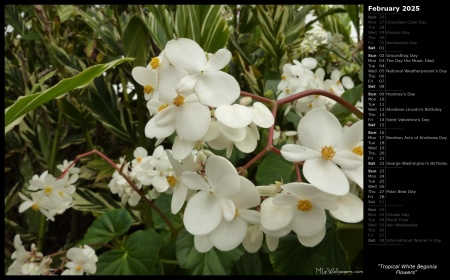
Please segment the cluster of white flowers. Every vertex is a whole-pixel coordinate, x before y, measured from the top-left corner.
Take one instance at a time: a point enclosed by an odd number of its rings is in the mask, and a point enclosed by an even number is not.
[[[195,41],[184,38],[170,40],[164,49],[158,57],[153,58],[147,67],[135,67],[132,71],[133,78],[143,86],[148,109],[152,117],[146,125],[145,131],[146,137],[158,139],[157,145],[174,133],[176,134],[172,149],[173,157],[178,160],[186,158],[198,143],[205,143],[217,150],[227,149],[227,157],[231,156],[233,146],[246,153],[251,152],[255,149],[260,136],[257,127],[269,128],[274,122],[273,115],[267,107],[259,102],[254,102],[252,106],[233,104],[240,96],[240,86],[234,77],[220,70],[228,64],[231,58],[231,52],[225,49],[220,49],[214,54],[206,53]]]
[[[348,89],[354,88],[354,83],[350,77],[341,75],[341,73],[338,69],[334,69],[331,73],[329,78],[325,80],[325,70],[322,68],[317,68],[313,73],[313,71],[317,66],[317,59],[310,57],[303,59],[301,62],[297,60],[293,60],[293,64],[287,62],[283,67],[283,72],[280,83],[278,85],[277,99],[279,100],[300,92],[311,89],[316,89],[325,90],[340,96]],[[297,100],[293,102],[295,111],[301,116],[314,108],[331,108],[336,102],[333,100],[324,96],[318,95],[310,95]],[[286,108],[286,114],[291,108],[291,104]]]
[[[51,268],[52,258],[48,256],[43,256],[42,252],[38,252],[34,242],[31,246],[31,251],[26,251],[23,245],[19,234],[16,234],[14,240],[15,251],[12,254],[10,258],[14,260],[7,270],[6,275],[54,275],[60,269]],[[83,275],[84,273],[91,274],[96,273],[96,263],[98,259],[94,250],[86,244],[83,248],[77,248],[75,247],[68,250],[65,257],[70,260],[65,264],[67,269],[62,272],[61,275]]]
[[[24,201],[19,207],[19,212],[21,213],[30,208],[35,211],[39,211],[45,215],[48,220],[54,221],[54,216],[58,214],[62,214],[66,209],[70,208],[73,200],[72,194],[74,193],[76,189],[75,184],[78,179],[79,168],[72,167],[66,171],[66,169],[70,167],[73,161],[64,160],[63,164],[58,165],[57,168],[64,172],[65,171],[63,178],[56,178],[45,170],[40,176],[36,175],[30,180],[28,189],[30,192],[31,199],[21,193],[18,194]]]

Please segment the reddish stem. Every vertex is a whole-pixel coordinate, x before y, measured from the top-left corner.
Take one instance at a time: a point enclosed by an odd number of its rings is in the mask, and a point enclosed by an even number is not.
[[[93,154],[97,154],[109,163],[113,168],[117,170],[120,175],[124,178],[133,189],[135,191],[140,195],[142,199],[146,201],[161,217],[168,226],[174,236],[176,235],[176,230],[175,228],[164,213],[150,200],[148,198],[141,190],[137,188],[133,181],[125,174],[123,173],[122,168],[117,167],[115,163],[106,156],[97,150],[92,150],[92,151],[79,155],[76,158],[69,166],[66,170],[64,170],[58,179],[63,178],[70,168],[83,157]]]

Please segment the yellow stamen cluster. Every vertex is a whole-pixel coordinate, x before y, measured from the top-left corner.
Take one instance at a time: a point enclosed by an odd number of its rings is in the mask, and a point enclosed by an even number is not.
[[[239,212],[237,208],[236,207],[235,212],[234,218],[238,217],[239,216]]]
[[[362,146],[358,146],[354,148],[353,148],[352,152],[358,155],[362,156],[363,154],[363,148]]]
[[[147,94],[151,94],[154,90],[154,88],[150,85],[146,85],[144,88],[144,93]]]
[[[83,270],[82,269],[82,268],[79,264],[77,267],[76,265],[76,270],[79,271]]]
[[[36,204],[34,204],[31,206],[32,210],[37,211],[35,212],[39,211],[39,206]]]
[[[153,70],[154,69],[155,69],[159,67],[160,66],[160,62],[158,57],[153,57],[155,58],[152,58],[149,64]]]
[[[167,179],[167,181],[171,187],[175,187],[176,183],[177,183],[177,179],[173,176],[168,176]]]
[[[284,75],[281,75],[281,79],[284,80],[286,80],[286,75],[282,74]]]
[[[335,156],[335,152],[333,148],[330,146],[323,146],[321,150],[322,158],[326,160],[330,160]]]
[[[163,104],[158,107],[158,112],[159,112],[168,107],[170,105],[166,104]]]
[[[310,201],[308,200],[299,200],[297,204],[297,209],[303,212],[307,212],[313,209],[313,207]]]
[[[141,163],[142,161],[142,157],[137,157],[136,159],[138,163]]]
[[[308,108],[312,108],[313,106],[312,102],[308,103]]]
[[[44,189],[44,191],[46,195],[50,195],[52,192],[52,186],[46,186]]]
[[[292,91],[288,88],[286,88],[285,91],[286,93],[290,93]]]
[[[177,107],[179,107],[183,105],[184,103],[184,98],[185,100],[184,96],[181,95],[177,95],[173,100],[173,104]]]

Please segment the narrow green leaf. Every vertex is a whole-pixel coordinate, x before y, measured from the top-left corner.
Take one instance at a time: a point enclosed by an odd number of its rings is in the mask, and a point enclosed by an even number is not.
[[[112,197],[111,191],[103,192],[94,192],[87,189],[81,188],[77,188],[76,192],[72,195],[74,200],[73,201],[72,208],[79,211],[86,211],[105,212],[116,209],[124,208],[124,205]]]
[[[72,16],[75,11],[73,5],[56,5],[57,10],[59,19],[61,23],[65,22],[67,20]]]
[[[117,250],[117,249],[106,252],[100,255],[98,259],[96,275],[152,275],[156,274],[156,269],[158,262],[158,257],[161,243],[160,238],[156,232],[152,229],[146,230],[139,230],[130,235],[123,247],[123,249]]]
[[[133,58],[122,58],[109,62],[109,63],[92,66],[82,72],[71,78],[64,79],[54,86],[44,91],[32,95],[19,97],[16,102],[5,110],[5,133],[9,131],[17,123],[12,123],[27,113],[52,100],[66,93],[75,89],[81,88],[89,84],[97,77],[107,70],[116,66],[124,62],[133,60]]]
[[[123,33],[123,43],[126,54],[126,56],[136,58],[133,62],[133,66],[140,66],[148,64],[147,58],[148,54],[148,38],[147,30],[140,18],[137,16],[133,16],[128,23]]]
[[[126,209],[116,209],[104,213],[96,219],[88,229],[81,244],[85,244],[106,243],[113,239],[118,237],[126,233],[130,227],[132,223],[132,217]]]
[[[191,275],[229,275],[236,261],[244,254],[244,250],[240,247],[227,252],[223,252],[214,248],[205,253],[199,253],[194,246],[194,236],[192,235],[184,229],[179,234],[176,242],[177,250],[177,259],[181,268],[187,269]]]

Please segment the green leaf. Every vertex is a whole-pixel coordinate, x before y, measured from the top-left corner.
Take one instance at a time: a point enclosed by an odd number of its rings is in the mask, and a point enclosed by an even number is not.
[[[218,50],[225,47],[228,41],[229,35],[229,28],[222,16],[222,5],[178,5],[175,17],[175,30],[179,38],[189,38],[197,42],[202,47],[205,52],[214,53]]]
[[[118,237],[126,233],[129,229],[132,223],[132,217],[126,209],[116,209],[104,213],[96,219],[88,229],[81,244],[85,244],[106,243],[113,239]]]
[[[363,84],[359,84],[354,87],[353,88],[346,91],[341,95],[341,97],[350,103],[354,105],[360,100],[363,93]],[[346,108],[337,102],[330,110],[330,112],[334,114],[339,120],[342,124],[346,122],[346,118],[350,116],[351,112]]]
[[[315,275],[320,274],[320,269],[326,272],[330,269],[342,271],[349,271],[350,268],[346,261],[346,254],[337,239],[336,234],[333,228],[329,228],[322,242],[312,248],[303,246],[300,244],[296,235],[292,233],[284,237],[280,238],[278,247],[275,251],[270,253],[270,258],[275,270],[284,275]]]
[[[25,115],[27,113],[52,100],[66,93],[75,89],[81,88],[89,84],[97,77],[107,70],[116,66],[124,62],[133,60],[133,58],[122,58],[109,62],[109,63],[92,66],[82,72],[71,78],[64,79],[54,86],[44,91],[32,95],[19,97],[16,102],[5,110],[5,133],[12,129],[14,125],[19,124],[14,122]]]
[[[76,192],[72,195],[74,200],[73,201],[72,208],[76,210],[83,211],[88,211],[105,212],[109,211],[113,209],[117,209],[124,208],[124,205],[113,198],[111,193],[109,190],[106,192],[94,192],[87,189],[81,188],[77,188]]]
[[[158,263],[158,256],[161,242],[157,233],[152,228],[147,230],[138,230],[129,236],[122,249],[115,249],[101,254],[98,258],[96,275],[154,275],[156,272],[156,267]]]
[[[172,195],[169,195],[162,193],[158,198],[154,200],[155,205],[163,212],[175,228],[179,228],[183,226],[183,222],[181,217],[179,216],[181,215],[175,215],[171,213],[171,203]],[[153,212],[153,216],[155,227],[155,229],[161,230],[164,229],[169,230],[169,228],[165,222],[161,217],[159,214],[154,211]]]
[[[290,182],[291,178],[295,173],[295,169],[294,164],[285,160],[281,155],[273,153],[269,153],[268,155],[264,156],[262,162],[260,163],[255,175],[256,181],[258,185],[266,185],[273,184],[277,181],[282,181],[286,183]]]
[[[60,23],[62,23],[69,19],[74,14],[75,10],[73,6],[74,5],[56,5],[57,10]]]
[[[338,221],[337,224],[337,235],[340,243],[347,253],[348,258],[347,259],[348,264],[352,264],[355,259],[363,248],[364,239],[363,236],[363,226],[361,223],[355,224],[350,224]]]
[[[236,264],[237,274],[240,275],[261,275],[262,273],[262,262],[261,260],[258,252],[254,253],[249,253],[245,251],[243,256],[240,258]]]
[[[215,248],[213,248],[209,251],[205,253],[199,253],[194,246],[194,236],[189,233],[184,229],[179,234],[176,242],[177,250],[177,259],[181,268],[186,268],[191,275],[229,275],[231,272],[236,261],[243,255],[244,251],[241,247],[225,252],[220,251]]]
[[[148,35],[146,27],[138,16],[133,16],[128,23],[123,33],[123,43],[126,54],[126,56],[136,58],[133,62],[133,66],[142,66],[147,64],[148,48]]]

